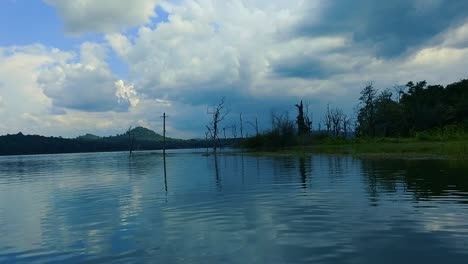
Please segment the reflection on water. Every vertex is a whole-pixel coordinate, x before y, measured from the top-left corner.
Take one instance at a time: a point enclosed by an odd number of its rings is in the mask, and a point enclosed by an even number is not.
[[[360,160],[345,156],[262,157],[242,155],[201,155],[205,152],[187,151],[168,152],[167,156],[152,152],[138,152],[131,156],[126,153],[109,153],[0,157],[0,262],[71,262],[94,261],[98,262],[225,263],[397,263],[467,263],[468,252],[468,164],[453,161],[411,160]]]

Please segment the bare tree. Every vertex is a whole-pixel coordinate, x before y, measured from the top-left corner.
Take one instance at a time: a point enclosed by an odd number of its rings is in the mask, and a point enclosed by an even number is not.
[[[252,126],[255,130],[256,132],[256,136],[260,135],[259,134],[258,121],[257,117],[256,119],[255,117],[255,123],[249,121],[248,123],[247,121],[248,124]]]
[[[404,85],[396,85],[393,87],[393,91],[394,90],[397,97],[397,101],[399,104],[402,97],[405,93],[406,88],[408,87]]]
[[[344,137],[347,137],[349,132],[351,132],[352,119],[346,114],[343,114],[342,119],[343,125],[343,129]]]
[[[307,127],[308,133],[310,133],[312,132],[313,126],[312,113],[309,111],[310,103],[309,101],[306,101],[304,106],[305,108],[304,115],[304,119],[306,127]]]
[[[295,122],[291,120],[289,120],[288,114],[286,111],[285,113],[280,115],[272,114],[272,131],[273,133],[281,136],[287,139],[293,138],[294,136],[297,132],[295,128]]]
[[[327,106],[327,111],[325,115],[325,119],[323,121],[324,125],[325,124],[327,131],[328,134],[330,134],[332,126],[332,114],[330,109],[330,105],[328,103]]]
[[[243,121],[242,114],[241,112],[239,116],[240,120],[240,137],[243,138],[244,138],[243,131]]]
[[[307,129],[307,125],[305,124],[304,109],[303,102],[301,99],[300,103],[295,105],[298,111],[298,115],[296,121],[297,126],[298,130],[298,134],[303,135],[301,134],[305,134],[308,132]]]
[[[231,129],[233,137],[234,138],[236,139],[237,137],[237,128],[235,124],[231,126]]]
[[[208,153],[208,145],[209,147],[208,141],[210,134],[207,130],[205,133],[205,140],[206,150]]]
[[[207,109],[207,114],[208,114],[212,115],[212,119],[210,123],[206,127],[212,141],[213,145],[213,151],[216,152],[217,150],[218,145],[219,141],[219,125],[225,118],[229,111],[226,108],[225,103],[225,99],[223,96],[219,104],[215,106],[210,109]]]
[[[334,136],[339,136],[340,133],[342,129],[343,121],[343,115],[344,115],[342,110],[338,108],[333,108],[330,112],[331,114],[331,118],[332,128]]]

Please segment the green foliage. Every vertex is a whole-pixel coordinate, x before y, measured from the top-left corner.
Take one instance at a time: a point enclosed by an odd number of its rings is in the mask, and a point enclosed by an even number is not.
[[[358,118],[358,126],[357,131],[360,136],[375,136],[376,110],[376,106],[377,100],[376,96],[377,92],[372,83],[370,83],[361,91],[360,102],[361,107],[359,110],[357,120]]]
[[[380,95],[376,96],[377,92],[371,85],[366,86],[361,93],[360,102],[360,108],[358,112],[358,121],[357,136],[364,137],[378,137],[415,136],[422,140],[442,140],[460,136],[460,131],[454,131],[453,126],[459,124],[468,122],[468,80],[463,80],[444,87],[439,85],[429,85],[424,81],[416,83],[410,82],[406,85],[407,93],[403,89],[398,91],[398,100],[393,100],[392,93],[388,90],[384,90]]]
[[[468,139],[468,134],[466,126],[458,125],[450,125],[440,128],[436,128],[429,130],[415,133],[415,138],[421,141],[440,141],[455,140]]]

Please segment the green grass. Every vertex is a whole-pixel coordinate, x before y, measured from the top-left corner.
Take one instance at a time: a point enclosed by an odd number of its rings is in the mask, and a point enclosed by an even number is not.
[[[468,159],[468,139],[441,141],[422,141],[415,138],[382,138],[378,139],[361,139],[353,140],[335,139],[326,140],[320,143],[293,146],[293,147],[269,149],[256,150],[246,151],[253,155],[286,156],[295,156],[308,155],[313,153],[330,154],[344,154],[362,157],[379,158],[413,158],[420,159],[424,158],[439,159]]]
[[[358,155],[366,154],[397,155],[407,156],[418,155],[425,155],[432,156],[466,158],[468,157],[468,140],[458,141],[426,141],[422,142],[408,139],[397,142],[381,141],[383,142],[359,142],[344,144],[323,144],[308,147],[311,151],[325,153],[338,153]]]
[[[311,153],[340,154],[345,154],[357,156],[392,158],[419,158],[468,159],[468,130],[467,126],[457,125],[452,125],[441,128],[437,128],[422,132],[412,133],[413,137],[399,138],[364,138],[346,139],[342,137],[333,137],[323,134],[297,136],[285,135],[271,132],[247,139],[242,146],[254,153],[266,154],[278,156],[279,155],[307,155]]]

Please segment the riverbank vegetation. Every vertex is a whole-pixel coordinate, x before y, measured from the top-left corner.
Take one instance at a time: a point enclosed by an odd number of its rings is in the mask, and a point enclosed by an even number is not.
[[[314,130],[308,113],[304,111],[303,103],[296,105],[297,111],[297,120],[291,120],[282,115],[272,115],[272,129],[243,141],[242,146],[250,150],[263,151],[271,151],[288,149],[330,153],[371,154],[409,154],[414,153],[463,157],[468,157],[468,80],[463,80],[446,86],[436,85],[429,85],[424,81],[415,83],[410,82],[403,86],[396,86],[391,89],[385,89],[379,92],[372,83],[368,83],[361,92],[356,112],[353,117],[344,113],[340,108],[328,105],[324,116]]]

